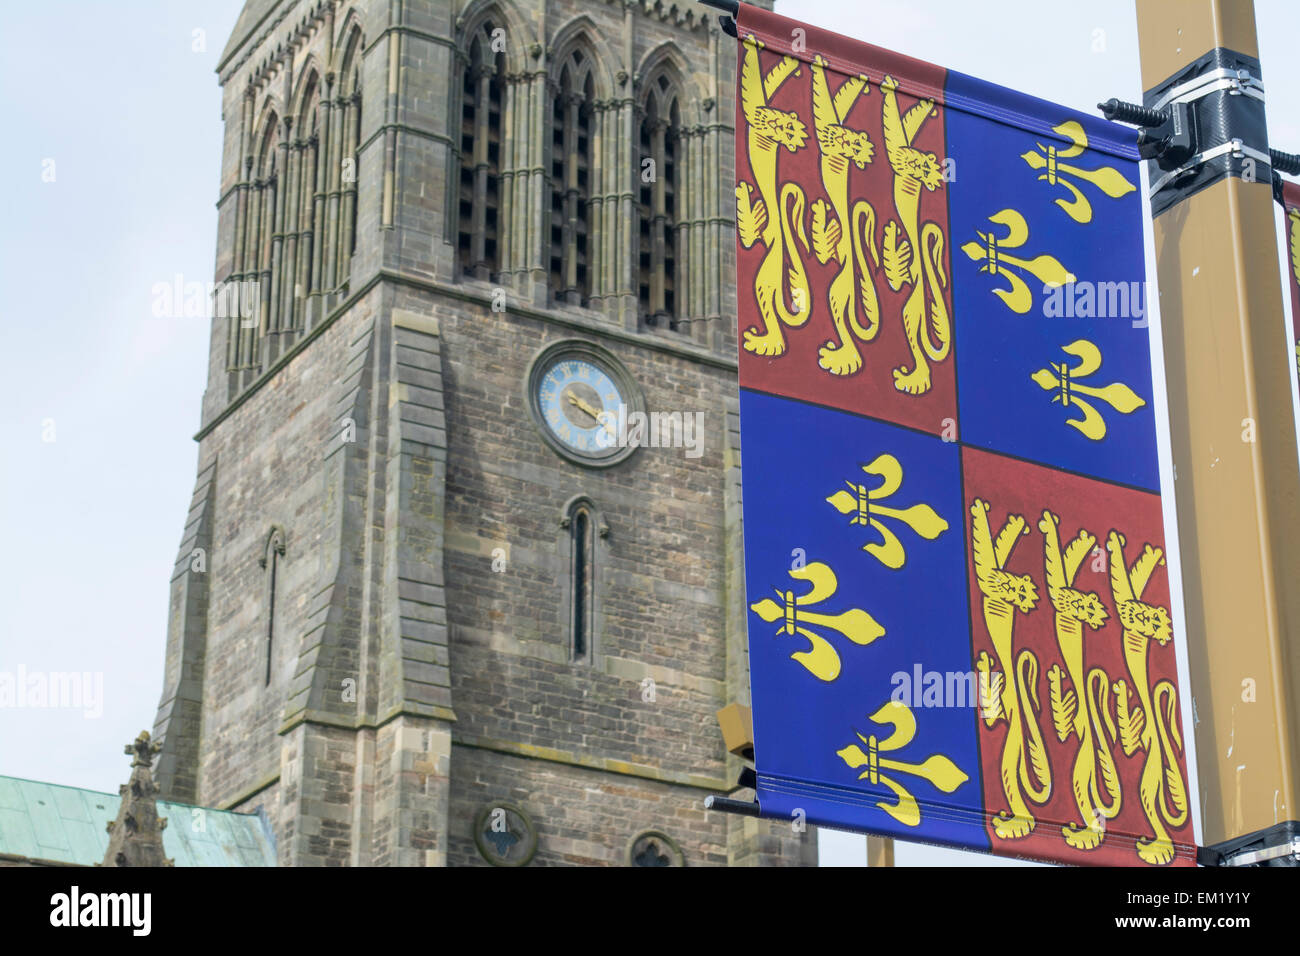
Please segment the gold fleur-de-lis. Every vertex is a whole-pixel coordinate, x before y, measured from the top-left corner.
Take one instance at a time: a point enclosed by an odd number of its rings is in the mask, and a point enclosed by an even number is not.
[[[1077,222],[1083,224],[1092,220],[1092,205],[1080,189],[1064,177],[1072,176],[1096,186],[1106,195],[1112,198],[1121,198],[1137,188],[1116,169],[1106,166],[1095,169],[1085,169],[1059,161],[1080,156],[1088,145],[1086,133],[1078,122],[1071,120],[1054,127],[1054,131],[1073,143],[1070,147],[1059,149],[1053,145],[1036,144],[1041,153],[1031,151],[1021,154],[1021,158],[1034,170],[1046,170],[1036,178],[1052,186],[1061,185],[1073,194],[1074,199],[1056,198],[1055,203]]]
[[[948,523],[937,514],[931,506],[921,503],[905,508],[890,507],[884,503],[901,485],[903,473],[900,463],[894,456],[886,453],[879,456],[869,464],[861,466],[864,473],[882,478],[881,483],[873,489],[846,479],[847,491],[841,490],[825,499],[842,514],[851,515],[849,522],[851,526],[868,524],[881,535],[883,542],[869,542],[862,548],[891,569],[901,568],[906,559],[905,550],[897,535],[879,519],[886,518],[898,519],[926,540],[932,540],[948,528]]]
[[[1007,254],[1005,249],[1019,249],[1029,238],[1028,226],[1023,216],[1015,210],[1007,208],[989,217],[991,223],[1005,227],[1008,235],[1000,239],[991,232],[977,232],[980,242],[971,241],[961,247],[964,253],[974,261],[984,260],[979,271],[1002,276],[1007,279],[1010,289],[991,289],[1010,308],[1019,314],[1027,314],[1033,303],[1033,296],[1024,280],[1008,267],[1021,269],[1037,278],[1046,286],[1055,288],[1075,281],[1075,276],[1053,256],[1044,254],[1030,260]]]
[[[894,803],[879,801],[877,805],[903,825],[914,827],[920,823],[921,815],[917,800],[902,784],[891,777],[890,772],[914,775],[926,780],[942,792],[951,793],[968,780],[968,776],[949,758],[941,754],[933,754],[920,765],[882,756],[883,753],[899,750],[911,742],[916,732],[916,720],[911,710],[901,701],[891,700],[869,717],[873,723],[893,726],[893,732],[880,741],[874,734],[866,735],[854,729],[859,740],[866,745],[865,750],[857,744],[850,744],[836,753],[852,769],[864,768],[857,778],[873,784],[885,784],[897,797]]]
[[[828,682],[836,679],[840,672],[840,658],[833,645],[812,628],[830,628],[857,645],[866,645],[884,635],[885,629],[866,611],[853,608],[838,614],[817,613],[807,609],[834,596],[838,586],[835,574],[827,564],[812,562],[803,567],[789,570],[791,579],[810,583],[810,590],[799,596],[790,589],[773,588],[780,602],[764,599],[751,605],[751,610],[768,623],[781,622],[776,635],[800,635],[811,643],[810,649],[796,651],[790,656],[820,680]]]
[[[1067,419],[1066,423],[1074,427],[1090,440],[1101,440],[1105,436],[1107,428],[1105,420],[1095,407],[1079,396],[1087,396],[1104,402],[1122,414],[1129,414],[1147,403],[1128,386],[1118,382],[1100,387],[1088,386],[1078,381],[1098,371],[1102,363],[1101,352],[1092,342],[1081,339],[1062,347],[1062,351],[1079,359],[1079,364],[1073,368],[1067,367],[1067,363],[1051,363],[1049,368],[1040,369],[1030,376],[1043,390],[1056,391],[1052,401],[1061,403],[1066,407],[1073,405],[1083,413],[1083,419]]]

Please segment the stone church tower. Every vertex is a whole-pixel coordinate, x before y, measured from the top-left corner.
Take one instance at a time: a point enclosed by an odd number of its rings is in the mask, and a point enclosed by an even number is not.
[[[724,750],[714,711],[748,697],[736,413],[732,159],[735,46],[706,7],[685,0],[248,0],[219,65],[225,124],[215,279],[232,295],[218,296],[199,434],[198,476],[171,585],[165,680],[154,736],[163,743],[156,774],[165,799],[268,815],[283,865],[802,864],[816,861],[814,833],[702,809],[705,795],[732,789],[742,765]],[[634,447],[638,412],[663,426],[643,433],[662,447]]]

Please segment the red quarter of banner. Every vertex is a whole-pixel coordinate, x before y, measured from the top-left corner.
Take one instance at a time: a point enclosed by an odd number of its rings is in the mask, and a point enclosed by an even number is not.
[[[994,686],[986,696],[981,741],[988,826],[994,849],[1042,859],[1109,865],[1195,863],[1183,732],[1181,725],[1160,497],[1076,476],[973,449],[963,449],[964,496],[968,508],[985,512],[973,524],[1007,547],[999,570],[1017,595],[1008,615],[992,611],[976,563],[969,572],[976,672],[1018,685],[1012,713],[1004,713]]]
[[[750,117],[747,145],[737,150],[741,386],[877,417],[938,435],[956,416],[955,365],[950,361],[952,286],[938,278],[949,275],[947,194],[941,188],[941,158],[946,155],[944,110],[940,105],[945,69],[880,50],[872,82],[843,68],[859,59],[861,45],[847,38],[768,14],[740,44],[739,117]],[[816,45],[810,61],[786,54],[795,37]],[[800,334],[823,302],[831,313],[818,321],[820,335]],[[931,181],[896,176],[894,167],[907,164]],[[927,235],[907,233],[910,223],[929,224]]]

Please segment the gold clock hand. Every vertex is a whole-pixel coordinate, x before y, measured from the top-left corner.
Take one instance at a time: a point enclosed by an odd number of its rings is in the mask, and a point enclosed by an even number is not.
[[[570,393],[567,397],[570,404],[574,405],[589,415],[594,419],[598,419],[598,413],[592,409],[590,405],[576,396]]]
[[[578,407],[595,419],[599,420],[599,411],[594,408],[588,403],[575,395],[570,394],[569,399],[570,403]]]
[[[569,393],[568,398],[570,403],[584,411],[605,428],[610,434],[614,434],[614,430],[609,422],[602,422],[600,418],[600,413],[588,403],[571,393]]]

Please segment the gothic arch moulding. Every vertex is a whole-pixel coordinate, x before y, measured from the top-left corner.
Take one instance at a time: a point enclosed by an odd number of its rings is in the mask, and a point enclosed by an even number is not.
[[[536,32],[510,0],[475,0],[456,17],[457,51],[468,50],[469,40],[485,21],[492,21],[506,30],[506,44],[505,51],[507,68],[510,73],[525,73],[528,67],[529,51],[536,43]]]
[[[291,112],[288,114],[294,117],[294,131],[299,130],[304,120],[308,118],[304,114],[306,109],[311,105],[309,101],[313,96],[318,100],[323,94],[323,72],[319,67],[315,54],[309,56],[298,73],[298,80],[291,99]]]
[[[553,88],[558,85],[561,71],[576,50],[581,50],[590,62],[595,100],[609,100],[615,93],[614,79],[610,72],[609,64],[619,62],[617,55],[603,39],[591,16],[583,15],[569,22],[554,35],[549,46],[548,78]]]
[[[666,74],[678,92],[678,105],[682,123],[698,122],[698,112],[706,94],[695,79],[688,62],[677,46],[671,41],[664,41],[646,53],[638,66],[635,76],[638,83],[637,94],[638,103],[642,103],[648,88],[647,84],[653,82],[661,72]]]
[[[262,108],[260,117],[254,127],[253,148],[252,153],[254,160],[253,173],[256,179],[264,179],[269,175],[276,161],[276,154],[280,136],[280,109],[269,97]]]
[[[286,539],[284,531],[281,525],[272,525],[265,540],[262,557],[259,562],[261,567],[267,567],[272,555],[284,556],[286,552]]]
[[[361,17],[354,9],[345,16],[334,45],[333,51],[334,55],[333,71],[336,75],[335,86],[340,95],[348,95],[355,91],[353,76],[358,74],[365,47],[365,36],[361,23]]]
[[[691,76],[690,66],[674,42],[665,40],[650,50],[642,57],[634,76],[642,85],[660,70],[667,71],[672,80],[685,95],[688,91],[687,77]],[[689,89],[690,94],[696,92]]]
[[[330,70],[337,73],[342,65],[348,42],[352,36],[354,30],[364,38],[365,32],[362,13],[354,2],[335,12],[335,31],[332,40]]]

